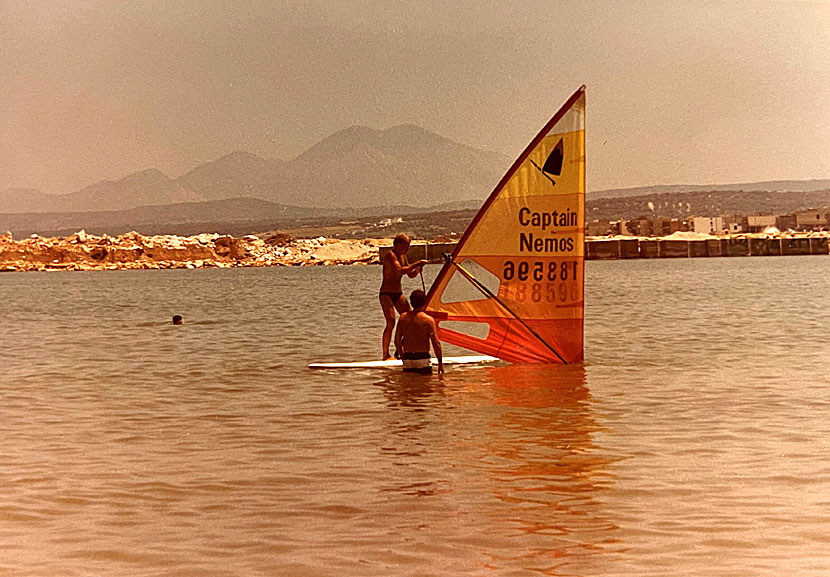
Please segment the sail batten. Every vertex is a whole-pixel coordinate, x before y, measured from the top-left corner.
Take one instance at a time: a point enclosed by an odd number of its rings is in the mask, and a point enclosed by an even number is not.
[[[583,359],[585,144],[585,93],[583,85],[556,113],[509,169],[467,228],[430,289],[427,298],[427,311],[437,319],[441,340],[513,362],[572,363]],[[489,297],[445,302],[442,297],[451,279],[458,273],[473,285],[481,284],[466,271],[464,262],[473,263],[497,279],[498,289],[476,286]],[[482,338],[440,326],[445,321],[484,323],[488,328],[486,337]]]

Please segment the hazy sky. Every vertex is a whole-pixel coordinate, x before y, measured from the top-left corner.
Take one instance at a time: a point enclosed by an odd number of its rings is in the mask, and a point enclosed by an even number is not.
[[[197,165],[239,149],[289,160],[329,134],[357,123],[380,129],[412,122],[455,141],[516,156],[574,89],[587,84],[588,190],[677,183],[703,184],[779,179],[830,178],[830,2],[697,1],[609,2],[299,0],[294,2],[181,0],[0,0],[0,188],[23,187],[66,193],[105,178],[117,178],[152,166],[175,178]]]

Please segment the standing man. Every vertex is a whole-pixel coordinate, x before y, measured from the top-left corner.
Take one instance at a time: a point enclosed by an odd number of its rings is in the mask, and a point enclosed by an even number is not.
[[[424,374],[430,374],[432,370],[430,358],[430,344],[432,344],[438,363],[438,370],[439,374],[444,372],[441,344],[437,337],[436,322],[424,310],[426,302],[426,296],[423,290],[414,290],[410,296],[411,302],[414,309],[401,315],[395,335],[395,341],[396,349],[400,354],[403,364],[403,370],[407,372],[416,372]]]
[[[420,260],[412,264],[409,263],[406,254],[412,242],[406,234],[398,234],[393,240],[393,250],[386,254],[383,259],[383,277],[379,295],[379,299],[386,321],[382,341],[382,347],[383,361],[393,358],[389,353],[390,346],[396,322],[396,311],[401,314],[410,310],[410,306],[403,294],[401,279],[405,275],[413,279],[421,270],[427,260]]]

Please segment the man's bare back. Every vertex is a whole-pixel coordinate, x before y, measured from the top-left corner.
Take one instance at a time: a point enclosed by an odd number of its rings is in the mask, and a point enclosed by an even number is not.
[[[396,349],[404,361],[404,369],[407,370],[408,365],[407,361],[423,361],[419,363],[412,363],[412,369],[429,370],[430,344],[433,348],[438,361],[439,373],[443,373],[443,364],[441,344],[437,337],[437,329],[435,320],[424,311],[425,294],[419,290],[413,292],[411,299],[415,310],[403,313],[398,321],[395,337],[395,343]]]
[[[400,332],[403,348],[402,352],[413,352],[426,353],[430,352],[431,336],[436,333],[435,321],[423,311],[412,311],[402,314],[397,324]]]

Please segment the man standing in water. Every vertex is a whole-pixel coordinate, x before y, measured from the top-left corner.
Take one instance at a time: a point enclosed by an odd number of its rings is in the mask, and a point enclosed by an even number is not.
[[[420,260],[412,264],[408,262],[406,255],[412,241],[404,234],[398,234],[393,240],[393,250],[386,254],[383,259],[383,277],[379,295],[379,299],[386,321],[382,341],[382,352],[384,361],[391,358],[389,351],[396,320],[396,309],[401,315],[411,309],[403,293],[401,280],[404,275],[413,278],[421,271],[423,266],[428,261]]]
[[[404,371],[430,374],[432,369],[430,358],[430,343],[434,349],[438,364],[438,374],[444,373],[441,343],[437,337],[436,322],[424,310],[426,302],[426,296],[423,290],[415,290],[410,295],[411,303],[414,309],[401,315],[395,335],[395,346],[401,357]]]

